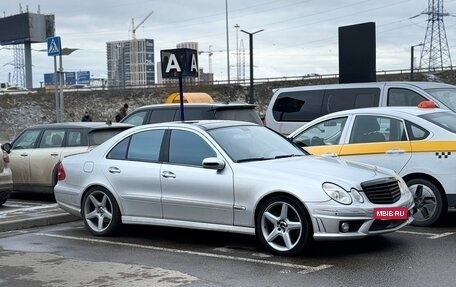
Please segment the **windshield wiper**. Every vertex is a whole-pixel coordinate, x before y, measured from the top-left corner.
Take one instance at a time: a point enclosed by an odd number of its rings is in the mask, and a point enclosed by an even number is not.
[[[291,154],[286,154],[284,155],[279,155],[274,158],[276,159],[285,158],[298,156],[302,156],[303,155]]]
[[[273,158],[258,157],[256,158],[248,158],[240,159],[235,162],[239,163],[244,162],[254,161],[258,161],[269,160]]]

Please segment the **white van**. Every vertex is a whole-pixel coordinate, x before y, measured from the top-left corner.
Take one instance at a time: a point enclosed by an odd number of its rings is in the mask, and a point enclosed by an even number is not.
[[[387,106],[417,106],[422,100],[430,100],[435,102],[438,107],[448,109],[456,112],[456,86],[437,82],[370,82],[366,83],[336,84],[312,86],[305,86],[286,88],[282,88],[275,90],[266,112],[265,119],[265,125],[276,131],[285,135],[289,134],[304,124],[323,115],[338,111],[364,107]]]

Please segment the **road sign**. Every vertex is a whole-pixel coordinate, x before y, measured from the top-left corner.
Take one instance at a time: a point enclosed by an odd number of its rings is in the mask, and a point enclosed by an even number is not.
[[[163,78],[174,78],[191,76],[192,77],[198,77],[198,54],[196,50],[192,49],[184,48],[179,49],[161,50],[162,74]]]
[[[59,36],[55,37],[53,37],[47,38],[47,46],[48,56],[59,56],[61,53],[61,40]]]
[[[78,71],[77,74],[77,83],[80,84],[84,84],[89,85],[90,83],[90,71]]]

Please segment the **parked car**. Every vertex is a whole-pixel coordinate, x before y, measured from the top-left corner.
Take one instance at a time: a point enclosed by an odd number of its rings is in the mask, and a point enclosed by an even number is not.
[[[428,100],[435,102],[438,107],[451,110],[456,113],[456,86],[437,82],[372,82],[368,83],[335,84],[282,88],[275,90],[267,109],[265,117],[265,125],[285,135],[289,134],[300,127],[304,124],[324,115],[338,111],[359,108],[385,106],[417,106],[420,102]]]
[[[242,104],[204,103],[185,103],[184,108],[184,120],[188,121],[197,120],[233,120],[244,121],[261,124],[263,124],[258,114],[255,110],[256,106],[251,104]],[[138,108],[121,120],[121,122],[136,125],[176,121],[180,121],[180,104],[157,104],[155,105],[149,105]]]
[[[10,166],[13,173],[13,189],[16,191],[25,191],[51,193],[56,182],[57,174],[57,166],[58,162],[68,155],[77,153],[86,152],[107,139],[133,126],[126,124],[108,124],[100,122],[69,122],[67,123],[41,124],[26,129],[20,133],[12,143],[6,143],[2,145],[2,149],[8,153],[11,160]]]
[[[0,89],[0,95],[3,94],[5,95],[10,94],[29,94],[36,93],[36,91],[21,87],[17,86],[10,86],[3,89]]]
[[[456,207],[456,131],[456,114],[447,110],[431,108],[425,109],[414,107],[384,107],[349,110],[334,113],[317,119],[305,125],[290,135],[290,139],[312,154],[330,157],[336,157],[380,166],[395,170],[405,181],[414,195],[417,211],[413,225],[428,226],[437,222],[446,212],[449,207]]]
[[[13,189],[12,173],[10,168],[9,165],[10,161],[9,157],[7,153],[3,151],[0,151],[0,155],[1,153],[2,157],[0,160],[0,206],[4,204],[10,196],[11,193]]]
[[[106,236],[114,234],[121,224],[147,224],[242,233],[259,236],[261,242],[268,250],[281,255],[291,255],[300,252],[313,237],[318,240],[331,239],[351,239],[390,232],[400,229],[412,221],[413,198],[404,181],[391,170],[319,157],[311,156],[282,136],[261,125],[237,121],[201,121],[188,123],[177,122],[138,126],[115,136],[88,153],[66,157],[58,168],[58,182],[54,189],[57,202],[62,208],[75,215],[82,217],[86,226],[91,233],[98,236]],[[397,210],[403,217],[394,219],[384,215]]]

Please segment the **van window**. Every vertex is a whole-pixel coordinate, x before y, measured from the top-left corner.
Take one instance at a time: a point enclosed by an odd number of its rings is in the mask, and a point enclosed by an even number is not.
[[[344,89],[316,90],[289,92],[279,94],[273,107],[273,115],[276,121],[307,122],[326,114],[338,111],[358,108],[379,106],[380,88],[353,88],[351,89]]]
[[[357,108],[372,107],[378,106],[379,104],[380,88],[358,88],[356,89],[336,89],[326,90],[325,95],[325,109],[323,110],[323,114],[327,114],[339,111]]]
[[[387,102],[387,106],[418,106],[418,104],[422,101],[428,100],[419,94],[411,90],[402,88],[390,88],[388,91]]]
[[[291,121],[295,122],[304,121],[309,121],[320,116],[324,92],[323,90],[311,90],[307,91],[285,92],[278,95],[273,107],[273,115],[276,121]]]

